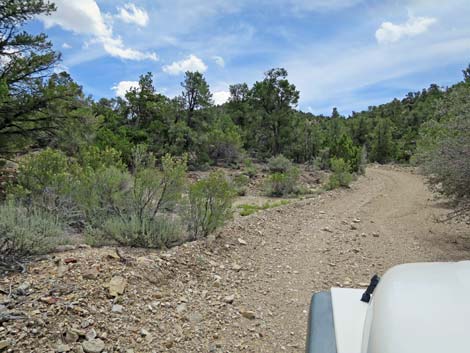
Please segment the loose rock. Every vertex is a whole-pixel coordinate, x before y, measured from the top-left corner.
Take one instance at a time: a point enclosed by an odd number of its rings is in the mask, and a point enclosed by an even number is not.
[[[224,302],[230,304],[232,304],[234,301],[235,297],[236,296],[232,294],[232,295],[227,296],[224,298]]]
[[[86,339],[90,341],[90,340],[94,340],[97,336],[97,333],[96,332],[93,328],[91,329],[87,332],[86,333]]]
[[[79,337],[79,335],[75,332],[71,330],[67,330],[65,333],[64,338],[65,343],[70,344],[75,342],[78,341]]]
[[[242,309],[241,311],[240,309],[240,314],[245,318],[252,320],[256,318],[256,316],[254,312],[249,310],[246,310]]]
[[[123,294],[127,285],[127,283],[126,279],[121,276],[114,276],[107,285],[109,291],[109,295],[112,297],[116,297]]]
[[[10,347],[10,341],[6,340],[2,340],[1,342],[0,340],[0,351],[1,351],[5,350]]]
[[[247,245],[247,243],[244,239],[240,238],[238,238],[238,243],[242,245]]]
[[[94,340],[85,341],[82,343],[82,347],[85,353],[100,353],[105,349],[105,345],[103,341],[100,339],[92,339]]]
[[[68,352],[72,349],[71,348],[69,345],[65,344],[59,343],[56,348],[55,351],[58,353],[63,353]]]
[[[114,306],[113,304],[111,311],[115,313],[122,313],[124,308],[122,305],[116,304]]]

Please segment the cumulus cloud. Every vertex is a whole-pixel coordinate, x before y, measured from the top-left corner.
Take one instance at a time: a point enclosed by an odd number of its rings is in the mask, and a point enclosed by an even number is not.
[[[57,25],[66,30],[81,34],[91,35],[95,41],[101,43],[105,51],[112,56],[130,60],[157,60],[157,55],[154,53],[146,53],[130,48],[126,48],[121,38],[118,36],[113,35],[112,27],[106,24],[105,20],[95,0],[84,0],[78,1],[60,0],[56,0],[57,11],[49,16],[41,16],[40,18],[43,22],[46,28],[49,28]]]
[[[213,99],[215,104],[217,105],[221,105],[228,101],[228,100],[230,96],[230,92],[226,91],[217,91],[213,93]]]
[[[132,23],[137,25],[143,27],[147,26],[149,19],[148,13],[144,9],[136,7],[133,3],[129,3],[123,6],[125,7],[118,8],[119,12],[116,17],[121,20],[127,23]]]
[[[223,57],[219,56],[213,56],[213,59],[215,63],[219,66],[223,68],[224,66],[225,68],[225,59],[224,61]]]
[[[404,37],[411,37],[416,36],[425,32],[436,22],[436,18],[426,17],[410,17],[406,23],[400,24],[394,24],[391,22],[383,22],[377,30],[375,34],[378,43],[390,43],[397,42]]]
[[[111,88],[115,91],[116,96],[123,98],[124,98],[126,93],[133,88],[137,88],[140,82],[136,81],[121,81],[116,85]]]
[[[204,73],[208,67],[201,59],[194,55],[190,55],[189,57],[180,61],[173,62],[172,64],[163,66],[162,70],[167,73],[171,75],[177,75],[183,73],[187,71]]]
[[[67,49],[73,48],[72,47],[72,46],[66,42],[65,41],[62,45],[62,48]]]

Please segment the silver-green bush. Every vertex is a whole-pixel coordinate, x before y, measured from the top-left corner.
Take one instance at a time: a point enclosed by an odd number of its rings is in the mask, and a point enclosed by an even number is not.
[[[64,241],[64,227],[56,216],[37,208],[32,208],[28,209],[13,203],[5,203],[0,206],[0,257],[4,259],[20,259],[27,256],[47,253],[52,250],[60,243]]]

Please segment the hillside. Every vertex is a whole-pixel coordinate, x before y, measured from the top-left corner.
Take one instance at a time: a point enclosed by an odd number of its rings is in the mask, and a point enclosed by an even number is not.
[[[15,274],[0,280],[0,317],[4,322],[0,334],[0,344],[7,345],[16,352],[70,351],[81,352],[80,346],[91,348],[87,340],[95,344],[96,352],[303,352],[309,300],[312,292],[327,289],[333,286],[356,287],[366,285],[372,274],[381,273],[395,264],[418,261],[460,260],[468,254],[468,226],[464,224],[436,223],[434,218],[444,216],[448,211],[443,204],[435,201],[419,176],[406,170],[372,166],[349,190],[342,189],[235,220],[207,239],[185,244],[167,251],[157,251],[121,248],[118,255],[114,248],[91,249],[86,247],[51,255],[31,265],[27,274]],[[109,283],[114,278],[112,290],[123,293],[110,295]],[[8,312],[20,319],[8,321]]]

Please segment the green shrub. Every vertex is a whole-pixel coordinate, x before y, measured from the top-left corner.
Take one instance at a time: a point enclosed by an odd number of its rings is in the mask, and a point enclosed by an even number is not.
[[[271,203],[267,202],[260,206],[256,205],[248,204],[242,204],[237,207],[241,209],[240,214],[242,216],[247,216],[252,214],[255,213],[260,210],[264,210],[281,206],[286,205],[290,203],[288,200],[282,200],[280,201]]]
[[[36,208],[27,208],[8,202],[0,206],[0,257],[4,261],[8,259],[18,259],[27,256],[47,253],[55,248],[59,243],[63,242],[64,228],[56,216]]]
[[[245,175],[246,175],[250,178],[254,178],[257,174],[258,173],[257,169],[253,163],[252,160],[247,158],[247,159],[244,160],[243,163],[245,167]]]
[[[271,173],[286,173],[293,167],[292,162],[281,154],[277,155],[277,156],[273,157],[268,160],[268,167]]]
[[[331,190],[340,187],[348,187],[352,181],[353,177],[350,172],[351,168],[349,164],[341,158],[337,159],[338,158],[332,158],[330,163],[333,174],[330,177],[327,185],[327,189]]]
[[[125,214],[129,208],[130,199],[132,196],[131,188],[133,183],[130,174],[111,165],[111,167],[103,168],[90,174],[81,180],[81,183],[75,185],[75,189],[73,193],[73,198],[84,217],[84,221],[87,227],[100,227],[106,220],[110,216],[121,214]]]
[[[82,174],[82,169],[77,163],[71,160],[60,151],[48,149],[41,152],[28,155],[20,161],[19,169],[17,175],[16,183],[9,188],[8,193],[8,197],[25,206],[30,207],[36,207],[58,215],[67,223],[72,223],[77,222],[80,217],[79,212],[73,199],[74,187],[80,183],[80,178]]]
[[[320,150],[318,156],[315,157],[313,163],[315,169],[320,170],[326,170],[330,169],[330,152],[329,148],[325,148],[325,149]]]
[[[178,218],[163,214],[152,217],[145,215],[141,217],[137,214],[129,214],[124,217],[114,216],[108,217],[99,229],[92,229],[88,230],[87,235],[88,241],[95,245],[99,245],[108,244],[110,240],[116,242],[121,245],[127,246],[151,248],[160,248],[169,246],[176,242],[180,239],[183,232],[182,225]]]
[[[120,170],[125,170],[125,165],[122,160],[120,152],[110,147],[105,147],[103,150],[96,146],[88,146],[81,149],[79,156],[79,162],[82,167],[86,169],[97,170],[109,167],[114,167]]]
[[[245,175],[241,174],[234,176],[232,181],[235,189],[238,195],[238,196],[242,196],[246,195],[246,193],[248,186],[249,182],[249,178]]]
[[[356,158],[354,159],[355,165],[353,166],[353,170],[359,174],[364,175],[366,170],[366,166],[368,158],[367,155],[367,149],[365,145],[363,145],[362,148],[358,148]]]
[[[206,236],[212,232],[218,227],[222,225],[232,214],[232,203],[235,195],[235,191],[222,172],[213,172],[206,178],[196,182],[190,186],[189,195],[189,230],[191,239],[195,239]]]
[[[291,194],[297,193],[298,189],[298,182],[300,175],[300,170],[296,167],[291,167],[288,171],[283,173],[279,172],[276,172],[270,175],[267,180],[266,183],[267,194],[270,196],[280,197],[287,196]]]
[[[43,194],[47,191],[62,194],[68,193],[73,183],[73,180],[79,172],[79,166],[69,160],[66,155],[60,151],[49,148],[41,152],[28,155],[20,161],[17,179],[17,188],[13,189],[11,193],[16,193],[22,196],[30,196],[34,198]]]
[[[215,164],[219,164],[227,166],[237,162],[239,160],[241,153],[241,139],[239,134],[235,131],[224,131],[216,129],[211,131],[208,136],[208,154],[210,158]]]
[[[84,217],[89,214],[95,217],[103,213],[94,214],[98,211],[98,205],[92,206],[102,199],[100,208],[108,208],[103,200],[109,199],[109,180],[105,183],[101,178],[115,179],[125,173],[125,167],[120,158],[120,153],[110,148],[100,149],[95,146],[90,146],[82,149],[77,160],[69,158],[61,151],[49,149],[25,157],[20,163],[16,185],[10,189],[10,196],[28,207],[32,206],[42,208],[59,216],[70,225],[82,224],[86,221]]]
[[[95,196],[80,204],[87,209],[87,217],[90,227],[88,235],[91,242],[96,242],[100,239],[117,241],[121,245],[147,247],[161,247],[181,236],[181,227],[175,220],[173,213],[180,201],[185,187],[186,159],[177,159],[168,155],[163,157],[161,170],[150,167],[153,163],[152,157],[139,149],[135,151],[133,162],[133,175],[121,172],[114,167],[107,168],[95,174],[91,184],[90,192]]]

